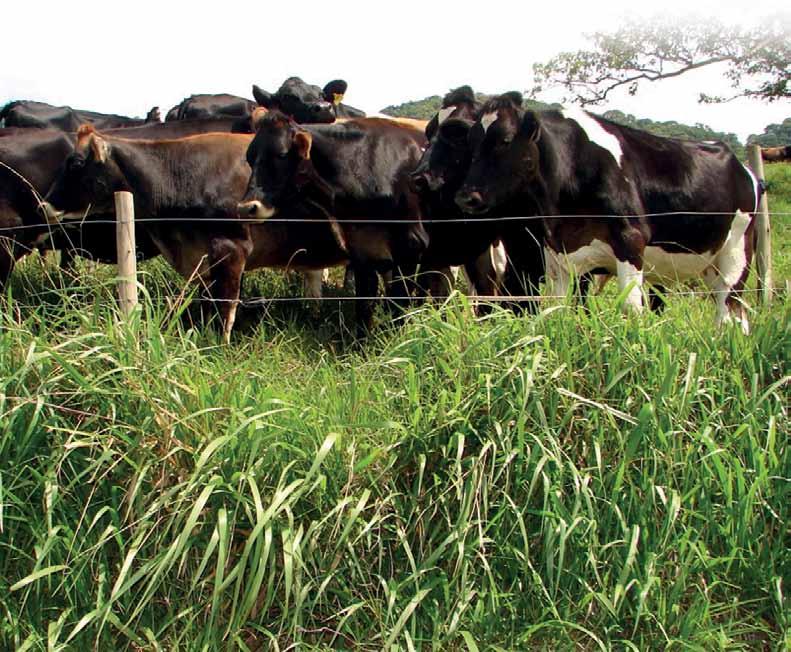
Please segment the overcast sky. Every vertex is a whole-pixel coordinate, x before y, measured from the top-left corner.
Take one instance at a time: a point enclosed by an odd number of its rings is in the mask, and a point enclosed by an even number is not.
[[[372,113],[385,106],[447,92],[449,88],[468,83],[480,92],[493,93],[532,87],[532,64],[562,51],[585,46],[584,33],[615,28],[628,17],[654,15],[659,3],[641,0],[534,2],[453,2],[403,0],[389,4],[351,0],[303,9],[308,3],[279,2],[179,3],[143,0],[122,3],[90,1],[41,5],[35,2],[6,2],[0,13],[4,27],[0,45],[3,67],[0,77],[0,105],[11,99],[32,99],[79,108],[141,116],[156,104],[164,111],[192,93],[227,92],[250,97],[253,82],[273,92],[287,76],[297,75],[319,86],[334,78],[348,80],[347,103]],[[641,117],[710,125],[717,130],[735,132],[743,139],[749,134],[762,132],[765,125],[791,116],[791,102],[762,103],[741,101],[717,106],[697,104],[699,91],[728,92],[718,71],[703,71],[671,81],[644,85],[637,96],[615,95],[610,105],[594,109],[618,108]],[[787,8],[788,0],[662,0],[662,14],[716,16],[724,22],[742,24]]]

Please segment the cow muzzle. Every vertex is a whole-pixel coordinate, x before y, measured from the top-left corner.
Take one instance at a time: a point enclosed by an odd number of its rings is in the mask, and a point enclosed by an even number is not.
[[[65,211],[57,211],[54,206],[47,201],[43,201],[39,206],[39,212],[48,224],[56,224],[60,223],[65,215]]]
[[[487,206],[482,194],[476,190],[467,191],[461,190],[455,195],[455,202],[463,212],[470,214],[479,214],[487,211]]]
[[[240,202],[237,206],[238,215],[242,218],[266,219],[272,217],[276,211],[275,207],[265,206],[261,201],[255,200],[250,201]]]

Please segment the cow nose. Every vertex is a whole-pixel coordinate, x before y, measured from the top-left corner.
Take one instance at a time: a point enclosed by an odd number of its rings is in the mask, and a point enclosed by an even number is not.
[[[461,190],[456,196],[456,203],[464,212],[479,212],[485,205],[484,199],[479,191],[474,190],[465,192]]]

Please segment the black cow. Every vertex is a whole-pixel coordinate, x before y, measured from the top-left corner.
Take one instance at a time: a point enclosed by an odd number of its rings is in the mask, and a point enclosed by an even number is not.
[[[73,142],[69,135],[59,131],[32,129],[0,129],[0,230],[0,289],[4,286],[18,259],[31,251],[49,235],[47,225],[38,209],[40,195],[44,194],[54,180],[57,170],[73,147]]]
[[[237,205],[247,187],[251,170],[244,157],[253,137],[249,135],[213,133],[166,141],[134,140],[99,134],[88,126],[79,131],[76,148],[47,196],[46,211],[51,221],[82,216],[90,205],[90,214],[103,215],[113,210],[113,193],[120,190],[130,190],[134,196],[136,217],[142,218],[138,226],[173,266],[187,279],[196,274],[219,302],[225,339],[229,339],[236,314],[242,271],[261,267],[276,267],[294,269],[319,269],[346,263],[348,256],[329,220],[301,225],[267,222],[248,224],[237,218]],[[303,212],[294,212],[297,217],[323,217],[321,208],[309,203]],[[184,221],[141,222],[158,218],[190,218]]]
[[[152,108],[145,119],[131,118],[124,116],[72,109],[71,107],[56,107],[45,103],[32,101],[15,101],[6,105],[0,112],[0,120],[7,127],[39,128],[43,129],[50,128],[68,132],[75,132],[81,124],[90,123],[100,129],[106,129],[139,126],[150,122],[160,122],[159,107]]]
[[[338,118],[356,118],[365,117],[365,112],[341,103],[348,84],[342,80],[334,80],[326,84],[323,89],[315,85],[308,84],[298,77],[291,77],[284,82],[276,93],[268,93],[256,85],[253,86],[253,95],[259,105],[271,110],[277,110],[289,116],[298,123],[309,124],[332,123]]]
[[[255,102],[245,98],[228,94],[198,94],[185,98],[182,102],[170,109],[166,115],[166,122],[185,120],[216,118],[244,118],[249,117],[256,106]]]
[[[392,121],[372,118],[357,119],[332,125],[299,125],[277,110],[258,120],[256,134],[247,152],[247,158],[252,170],[246,194],[239,206],[239,214],[244,218],[295,218],[314,215],[325,215],[355,272],[357,298],[375,296],[378,286],[377,273],[384,274],[396,270],[411,272],[428,244],[428,237],[422,224],[419,198],[410,189],[408,175],[418,162],[426,138],[418,129]],[[362,332],[371,326],[372,306],[367,301],[357,301],[358,327]],[[403,288],[396,281],[389,289],[391,295],[403,293]],[[350,223],[343,220],[372,220],[365,223]]]
[[[534,222],[502,222],[482,221],[477,223],[437,222],[426,224],[432,241],[424,261],[438,265],[444,260],[454,264],[466,263],[465,268],[476,291],[481,294],[495,294],[501,291],[511,295],[535,294],[544,271],[542,252],[543,231],[541,225]],[[458,218],[465,216],[455,203],[455,195],[462,183],[470,165],[471,153],[468,143],[468,133],[478,116],[481,106],[470,86],[462,86],[445,95],[440,109],[427,126],[426,132],[429,142],[418,166],[412,175],[412,182],[423,198],[430,218]],[[509,264],[500,270],[503,277],[493,284],[490,260],[494,260],[486,250],[490,245],[504,248]],[[533,307],[533,302],[513,302],[512,307]],[[510,214],[519,214],[519,207],[509,206]]]
[[[15,227],[14,231],[0,231],[3,246],[0,250],[0,288],[5,281],[19,258],[44,242],[48,235],[47,248],[61,249],[63,266],[68,268],[73,254],[78,253],[103,262],[115,263],[115,225],[92,223],[91,219],[71,224],[47,225],[39,211],[37,195],[45,195],[56,178],[60,168],[68,155],[73,151],[76,135],[54,130],[8,128],[0,130],[0,227]],[[200,133],[232,131],[237,123],[235,119],[213,119],[149,125],[106,131],[111,135],[121,135],[128,139],[173,139]],[[158,253],[142,233],[138,239],[139,255],[144,258]],[[114,221],[114,211],[101,217]]]
[[[489,100],[468,135],[473,159],[464,183],[456,195],[457,204],[469,215],[499,215],[502,207],[517,204],[525,215],[549,216],[544,220],[547,272],[556,289],[563,292],[570,275],[602,270],[617,276],[627,307],[642,309],[642,280],[662,281],[701,276],[717,296],[717,322],[729,321],[734,315],[747,331],[746,315],[736,293],[744,287],[753,250],[753,216],[759,196],[759,183],[725,145],[664,138],[611,122],[578,109],[542,112],[524,111],[520,93],[509,93]]]

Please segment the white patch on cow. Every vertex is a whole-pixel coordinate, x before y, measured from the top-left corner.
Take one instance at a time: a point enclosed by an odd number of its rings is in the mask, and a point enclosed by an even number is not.
[[[612,247],[608,244],[595,238],[589,244],[567,253],[562,256],[561,264],[565,263],[566,275],[569,270],[575,275],[581,275],[597,268],[604,268],[615,274],[616,259]]]
[[[498,287],[502,284],[507,268],[507,253],[505,247],[501,241],[500,241],[495,245],[490,246],[490,260],[495,276],[495,281]]]
[[[617,272],[617,277],[619,292],[627,290],[624,306],[625,309],[637,312],[641,312],[643,307],[642,296],[643,271],[637,268],[628,262],[618,260],[616,264]]]
[[[744,168],[753,184],[754,194],[755,199],[753,212],[756,212],[758,210],[760,194],[760,185],[758,180],[753,171],[742,163],[742,167]]]
[[[728,236],[724,244],[717,254],[716,258],[704,278],[714,294],[717,307],[717,315],[716,320],[718,325],[731,322],[734,316],[731,308],[728,304],[728,299],[734,287],[739,281],[747,266],[747,260],[745,252],[745,233],[752,219],[750,215],[737,209]],[[735,317],[745,334],[749,334],[749,326],[743,306],[738,306],[738,313]]]
[[[438,121],[438,126],[443,124],[457,108],[455,105],[451,105],[451,106],[440,109],[437,115]]]
[[[586,134],[590,141],[608,151],[613,157],[615,161],[620,167],[623,153],[620,142],[615,135],[605,130],[601,124],[592,116],[578,107],[563,108],[561,112],[564,117],[575,121]]]
[[[485,134],[490,127],[499,117],[498,112],[494,111],[486,114],[482,117],[480,121]]]

